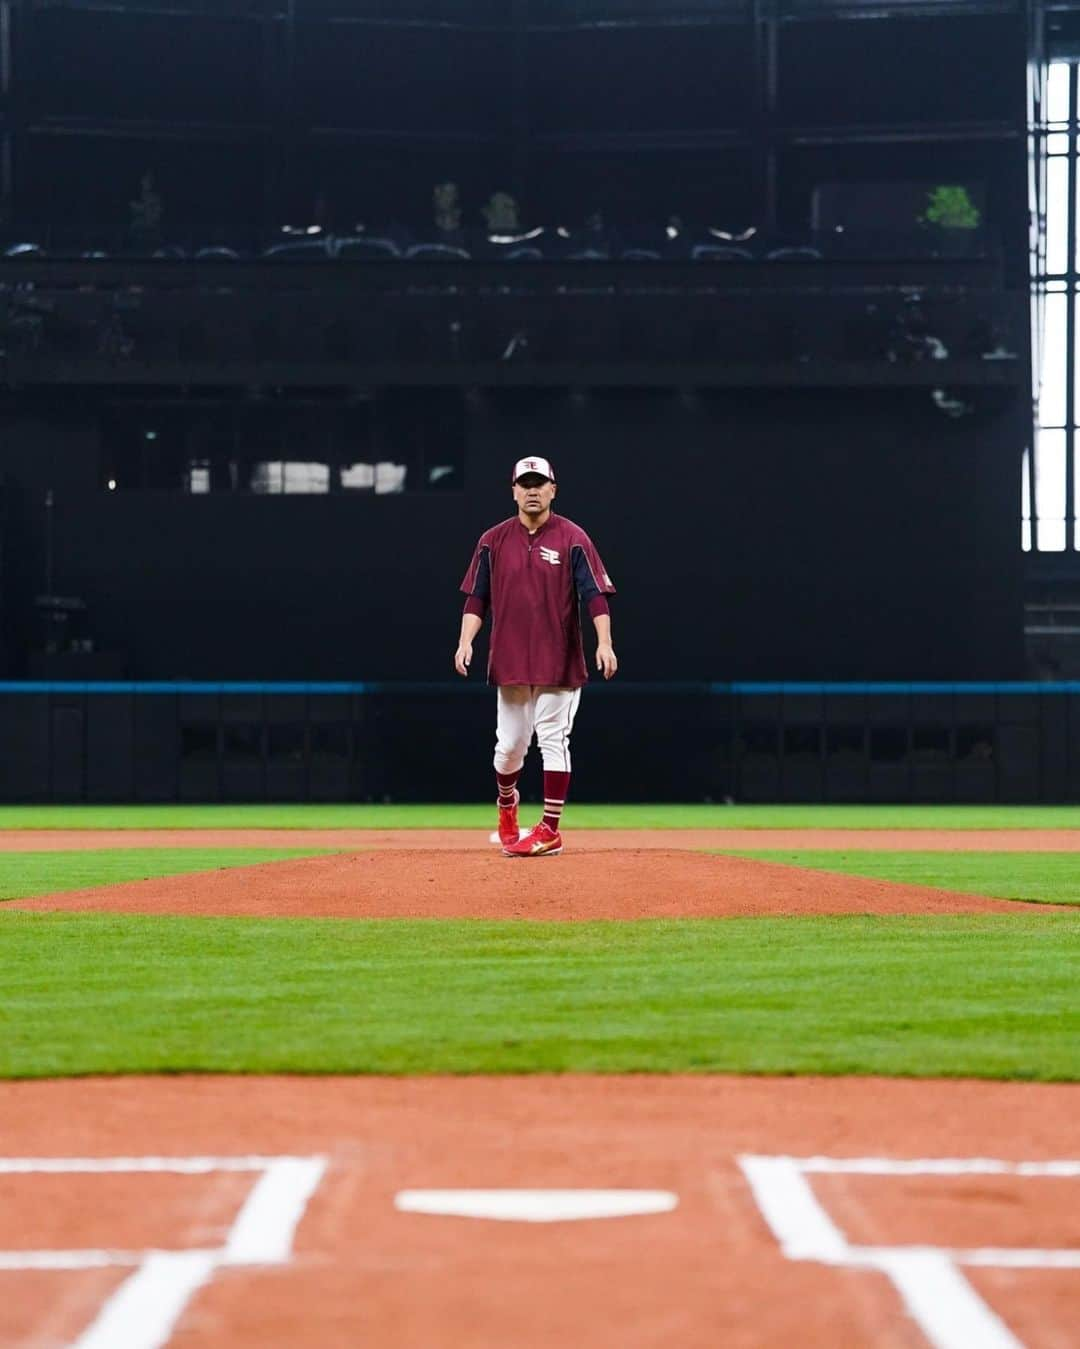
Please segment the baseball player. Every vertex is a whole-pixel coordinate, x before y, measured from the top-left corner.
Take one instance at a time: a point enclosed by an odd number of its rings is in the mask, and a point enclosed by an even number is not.
[[[570,781],[569,741],[582,689],[588,678],[582,645],[579,605],[585,603],[597,634],[596,668],[608,680],[617,672],[607,597],[616,591],[590,538],[577,524],[551,511],[556,492],[555,473],[547,458],[533,457],[518,460],[512,472],[512,492],[518,513],[482,534],[460,588],[466,596],[454,666],[465,677],[472,661],[472,643],[489,608],[492,614],[488,666],[489,682],[497,686],[497,737],[494,763],[498,792],[498,838],[507,857],[554,856],[562,851],[560,820]],[[544,812],[539,824],[523,835],[519,832],[517,782],[534,732],[543,758]]]

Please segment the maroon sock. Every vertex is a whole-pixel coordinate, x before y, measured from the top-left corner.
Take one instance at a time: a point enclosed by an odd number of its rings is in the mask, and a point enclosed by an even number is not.
[[[543,822],[556,832],[559,830],[560,819],[567,794],[570,778],[570,772],[548,770],[544,770],[544,807]]]
[[[521,772],[521,768],[515,772],[510,774],[496,773],[496,777],[498,789],[498,804],[502,807],[509,807],[513,804],[515,787]]]

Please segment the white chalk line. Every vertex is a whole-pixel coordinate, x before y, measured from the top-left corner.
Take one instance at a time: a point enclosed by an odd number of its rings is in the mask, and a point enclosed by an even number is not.
[[[102,1305],[94,1320],[71,1345],[70,1349],[163,1349],[194,1294],[223,1266],[284,1264],[291,1258],[296,1229],[328,1166],[326,1157],[250,1156],[244,1157],[0,1158],[0,1174],[115,1174],[164,1173],[199,1175],[221,1172],[261,1172],[231,1225],[224,1247],[209,1249],[127,1251],[102,1249],[59,1251],[0,1251],[0,1270],[86,1269],[134,1265],[135,1269]]]
[[[194,1294],[210,1280],[218,1263],[216,1253],[202,1251],[153,1253],[139,1267],[105,1302],[92,1324],[73,1342],[72,1349],[162,1349]]]
[[[957,1263],[966,1265],[1003,1268],[1080,1269],[1080,1251],[1071,1249],[1000,1248],[951,1249],[948,1253]]]
[[[764,1216],[787,1258],[795,1261],[812,1260],[828,1263],[846,1263],[851,1250],[846,1238],[827,1213],[803,1177],[796,1159],[787,1157],[740,1156],[738,1160]]]
[[[138,1266],[151,1256],[158,1254],[215,1254],[199,1248],[181,1251],[158,1249],[142,1249],[136,1250],[80,1248],[71,1250],[49,1249],[40,1250],[0,1251],[0,1271],[63,1270],[73,1271],[100,1268]]]
[[[1023,1349],[1022,1343],[972,1288],[957,1266],[1080,1269],[1080,1251],[995,1248],[954,1249],[924,1246],[852,1246],[812,1190],[805,1174],[940,1175],[998,1174],[1039,1177],[1080,1175],[1080,1162],[1011,1163],[992,1159],[846,1159],[742,1155],[737,1159],[764,1218],[786,1258],[852,1268],[875,1269],[890,1277],[906,1308],[934,1349]]]
[[[137,1266],[151,1254],[170,1253],[164,1250],[146,1250],[88,1249],[63,1250],[53,1249],[38,1250],[0,1251],[0,1272],[44,1270],[73,1271],[100,1268]],[[1030,1248],[947,1248],[946,1253],[957,1263],[980,1267],[1026,1269],[1080,1269],[1080,1251]],[[849,1251],[856,1260],[869,1259],[871,1254],[882,1248],[867,1248],[852,1246]],[[191,1248],[191,1253],[205,1248]]]
[[[1080,1160],[1056,1160],[1040,1162],[1011,1162],[988,1158],[950,1159],[835,1158],[815,1156],[804,1158],[784,1158],[795,1164],[801,1173],[830,1174],[862,1174],[892,1176],[911,1175],[968,1175],[977,1174],[1067,1178],[1080,1176]]]
[[[272,1161],[251,1191],[230,1229],[222,1259],[224,1264],[285,1264],[290,1257],[296,1229],[311,1197],[321,1181],[327,1166],[326,1158],[283,1158]]]
[[[1005,1323],[981,1298],[945,1252],[928,1249],[879,1250],[871,1264],[891,1279],[910,1314],[936,1349],[1024,1349]]]
[[[265,1171],[275,1164],[291,1161],[312,1161],[308,1157],[269,1156],[219,1156],[61,1158],[57,1157],[0,1157],[0,1174],[62,1174],[171,1173],[192,1175],[216,1172],[242,1172]]]

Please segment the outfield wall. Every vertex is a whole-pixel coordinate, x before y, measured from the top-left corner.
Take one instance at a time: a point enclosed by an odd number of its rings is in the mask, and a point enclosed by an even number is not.
[[[1080,683],[855,684],[623,683],[587,688],[575,732],[575,799],[605,801],[1057,802],[1080,800]],[[0,800],[18,802],[411,801],[471,801],[490,796],[494,695],[481,684],[401,683],[62,683],[0,682]],[[524,784],[530,797],[538,785],[535,753]]]

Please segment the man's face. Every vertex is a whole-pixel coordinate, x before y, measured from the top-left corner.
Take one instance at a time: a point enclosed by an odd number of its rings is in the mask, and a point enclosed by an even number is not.
[[[549,509],[556,494],[556,484],[541,474],[533,473],[525,473],[513,484],[513,497],[520,511],[529,516],[539,516]]]

